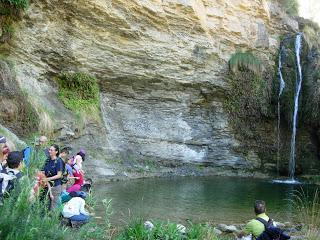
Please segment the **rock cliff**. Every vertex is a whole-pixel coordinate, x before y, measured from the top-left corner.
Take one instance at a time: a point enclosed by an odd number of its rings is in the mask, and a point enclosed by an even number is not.
[[[100,153],[91,156],[95,159],[91,164],[102,166],[103,159],[144,159],[178,163],[200,163],[208,165],[250,168],[256,165],[257,155],[247,158],[233,151],[239,145],[229,124],[228,116],[223,106],[229,86],[225,76],[228,68],[228,61],[233,53],[240,50],[254,52],[262,61],[265,66],[273,66],[279,46],[280,36],[287,32],[294,32],[298,30],[298,24],[283,13],[275,2],[262,0],[117,0],[40,0],[34,0],[16,27],[16,33],[10,44],[2,47],[8,54],[8,58],[13,62],[17,80],[21,88],[28,93],[29,99],[38,110],[41,125],[53,121],[54,133],[62,142],[86,148],[91,152]],[[95,76],[99,81],[101,92],[101,105],[102,123],[87,119],[84,124],[84,128],[80,129],[76,116],[57,100],[57,85],[54,78],[64,71],[85,71]]]

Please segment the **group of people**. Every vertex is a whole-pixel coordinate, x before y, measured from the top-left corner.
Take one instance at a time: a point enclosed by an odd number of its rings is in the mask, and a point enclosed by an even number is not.
[[[82,164],[85,160],[86,154],[82,148],[76,155],[69,157],[69,148],[62,148],[60,152],[59,145],[53,144],[49,147],[47,145],[47,139],[44,135],[39,138],[39,145],[36,151],[42,151],[45,161],[42,169],[37,172],[37,179],[31,193],[31,199],[37,196],[48,202],[48,208],[52,210],[63,204],[61,213],[63,217],[72,221],[85,222],[89,221],[89,214],[85,209],[85,199],[91,187],[92,179],[85,180]],[[5,195],[10,195],[11,190],[19,186],[19,182],[23,177],[22,169],[24,168],[24,162],[26,162],[27,168],[30,163],[30,159],[24,154],[24,151],[10,151],[10,144],[4,136],[0,136],[0,204]],[[254,209],[256,217],[247,224],[242,232],[238,235],[239,239],[273,239],[273,238],[264,237],[268,228],[269,230],[268,234],[273,233],[281,239],[287,239],[291,238],[275,228],[272,221],[266,214],[266,206],[265,201],[257,200],[254,205]]]
[[[43,154],[36,154],[43,157],[45,159],[35,159],[38,161],[44,161],[43,166],[37,172],[35,176],[36,180],[30,194],[30,201],[37,197],[43,201],[47,201],[49,210],[53,210],[59,207],[62,208],[61,214],[72,221],[88,222],[89,218],[89,214],[85,209],[85,199],[91,187],[92,181],[90,178],[85,180],[82,165],[87,153],[82,148],[75,156],[69,156],[70,152],[70,148],[65,147],[60,150],[58,145],[54,144],[47,146],[48,141],[45,136],[41,136],[35,150],[37,153],[41,150]],[[5,136],[0,136],[0,200],[3,205],[3,197],[10,197],[10,192],[15,188],[19,188],[19,183],[23,177],[23,168],[28,168],[30,165],[30,157],[25,154],[25,150],[21,151],[11,151],[7,140]]]

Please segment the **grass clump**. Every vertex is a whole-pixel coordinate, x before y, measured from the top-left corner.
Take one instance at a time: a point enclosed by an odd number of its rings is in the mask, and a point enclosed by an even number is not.
[[[96,78],[86,73],[80,72],[75,73],[64,73],[58,78],[59,92],[59,98],[67,108],[77,113],[86,113],[91,116],[99,116],[99,103],[100,105],[99,88],[98,83]]]
[[[317,188],[312,196],[302,190],[294,192],[292,203],[293,201],[295,212],[295,217],[297,222],[303,225],[302,231],[304,235],[304,239],[309,240],[313,240],[320,239],[320,206],[319,191]]]
[[[146,228],[142,220],[137,220],[126,227],[115,239],[118,240],[136,239],[143,240],[161,240],[163,239],[172,240],[229,240],[234,239],[230,236],[216,236],[212,228],[206,225],[200,224],[191,224],[183,232],[181,225],[175,223],[169,222],[166,223],[162,222],[156,222],[153,228],[151,229]]]
[[[262,65],[259,59],[249,52],[238,52],[234,54],[230,57],[229,63],[229,67],[231,72],[235,74],[239,72],[250,71],[257,75],[261,74],[262,70]]]

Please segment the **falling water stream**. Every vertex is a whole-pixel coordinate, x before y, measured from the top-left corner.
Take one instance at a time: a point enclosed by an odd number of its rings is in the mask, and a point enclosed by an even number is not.
[[[289,177],[293,180],[294,180],[295,170],[295,152],[296,134],[296,130],[297,120],[298,110],[299,98],[301,89],[302,79],[302,73],[301,69],[300,60],[301,44],[302,34],[300,33],[296,36],[295,47],[296,60],[298,72],[297,76],[295,93],[294,100],[294,109],[292,123],[292,127],[291,148],[290,154],[289,169]]]
[[[279,85],[278,104],[278,115],[277,136],[277,150],[278,148],[277,157],[277,171],[279,175],[279,169],[280,153],[279,155],[280,147],[280,123],[281,119],[280,114],[280,98],[283,91],[285,87],[285,82],[281,71],[282,67],[282,54],[284,50],[284,48],[285,47],[281,46],[279,56],[278,70],[279,80]]]

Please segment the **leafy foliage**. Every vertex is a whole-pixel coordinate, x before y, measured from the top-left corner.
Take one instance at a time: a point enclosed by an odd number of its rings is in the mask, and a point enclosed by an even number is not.
[[[252,53],[248,52],[238,52],[234,54],[230,57],[229,63],[229,67],[232,73],[242,72],[246,72],[248,71],[252,72],[257,75],[261,74],[262,70],[262,66],[259,59],[255,57]]]
[[[116,240],[126,240],[130,239],[149,240],[163,240],[161,239],[173,240],[230,240],[234,237],[226,236],[216,236],[213,231],[213,228],[206,225],[200,224],[194,224],[190,223],[190,226],[188,226],[185,233],[180,232],[177,224],[170,222],[165,223],[163,222],[156,222],[153,229],[147,229],[144,225],[143,220],[137,220],[126,227],[123,232],[119,234],[116,238]]]
[[[94,108],[99,108],[99,87],[97,81],[97,79],[85,73],[78,72],[80,73],[64,73],[58,78],[59,90],[59,97],[60,99],[68,109],[78,112],[86,111],[91,110]]]
[[[270,102],[269,104],[270,96],[270,84],[266,80],[261,77],[262,73],[257,71],[262,69],[259,59],[254,56],[250,53],[237,53],[231,56],[229,63],[230,69],[229,76],[230,92],[227,97],[225,105],[229,113],[235,121],[242,121],[259,119],[263,116],[268,116],[270,113]]]
[[[229,114],[230,124],[236,134],[236,136],[241,143],[239,147],[234,148],[234,150],[245,157],[250,157],[250,153],[252,150],[258,153],[258,155],[261,159],[261,165],[255,167],[263,167],[263,162],[266,157],[270,163],[274,157],[274,151],[273,147],[274,141],[272,137],[272,129],[269,135],[266,135],[264,131],[261,131],[262,128],[268,128],[271,122],[270,119],[274,119],[274,108],[271,101],[272,99],[272,71],[263,71],[262,65],[259,59],[251,53],[237,53],[231,56],[229,63],[228,82],[230,87],[229,87],[224,105],[224,107]]]

